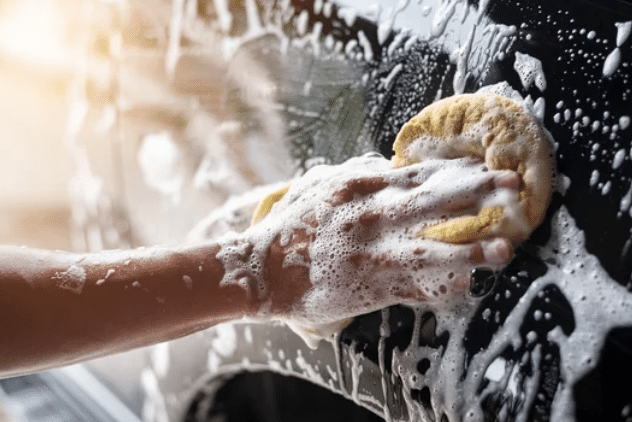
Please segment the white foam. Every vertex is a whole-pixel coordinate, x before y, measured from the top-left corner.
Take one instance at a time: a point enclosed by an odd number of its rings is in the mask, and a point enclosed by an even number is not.
[[[313,6],[314,14],[317,15],[321,13],[323,9],[323,0],[315,0]]]
[[[299,36],[303,36],[306,34],[309,17],[309,12],[308,14],[307,10],[303,10],[296,18],[296,26]]]
[[[58,272],[54,275],[55,282],[58,287],[62,289],[68,290],[76,294],[81,294],[83,289],[86,282],[86,273],[82,266],[72,265],[66,271]]]
[[[529,89],[531,85],[535,83],[536,87],[541,91],[545,90],[547,85],[541,61],[538,59],[527,54],[516,52],[513,66],[520,78],[524,89]]]
[[[438,159],[425,161],[414,166],[396,171],[390,169],[390,161],[378,156],[365,156],[352,159],[340,166],[319,166],[312,169],[293,184],[290,190],[272,210],[270,214],[252,229],[256,233],[277,221],[285,221],[287,227],[302,228],[316,236],[309,247],[309,275],[312,287],[304,296],[301,305],[295,307],[287,318],[296,325],[318,326],[337,323],[351,317],[400,302],[397,293],[402,288],[420,289],[430,300],[440,303],[462,303],[467,299],[461,294],[455,294],[453,286],[469,274],[472,265],[461,261],[457,246],[432,241],[423,256],[426,262],[443,261],[440,267],[428,266],[422,270],[392,271],[387,263],[373,265],[371,259],[382,259],[385,245],[405,245],[411,242],[424,246],[424,241],[407,240],[398,228],[395,214],[403,212],[429,222],[437,221],[446,213],[440,204],[450,198],[457,198],[490,174],[484,170],[484,164],[470,162],[466,159],[452,160]],[[387,178],[389,185],[365,200],[356,197],[355,201],[334,205],[327,202],[333,192],[345,189],[344,181],[376,176]],[[363,232],[358,223],[362,215],[396,203],[401,203],[403,207],[381,215],[375,229],[383,237],[369,236],[360,244],[354,239]],[[409,197],[411,191],[401,188],[409,171],[419,172],[417,182],[422,184],[427,195]],[[507,207],[515,206],[515,201],[500,190],[480,199],[479,209],[486,203],[502,204]],[[388,259],[400,266],[410,259],[410,250],[390,250]],[[296,220],[297,216],[311,215],[318,221],[332,220],[315,228]],[[288,231],[280,238],[283,245],[292,238],[292,233]],[[301,259],[288,261],[287,265],[308,265]],[[326,180],[321,193],[314,192],[314,186]],[[306,198],[300,194],[311,190],[315,194],[313,198]],[[357,261],[335,258],[357,256]],[[446,184],[444,180],[460,180],[457,184]],[[346,226],[355,226],[347,232],[340,229]],[[227,271],[233,271],[233,266],[228,266]],[[452,280],[449,273],[455,274]],[[334,208],[339,211],[333,215]]]
[[[358,12],[356,8],[350,7],[342,7],[337,11],[338,17],[339,17],[343,19],[348,27],[352,27],[354,24],[357,17]]]
[[[371,62],[373,59],[373,50],[372,46],[370,42],[362,30],[360,30],[357,35],[359,44],[362,48],[364,53],[364,60],[367,62]]]
[[[410,31],[399,31],[395,36],[392,42],[388,44],[387,51],[387,56],[392,57],[395,51],[402,46],[402,42],[410,36]]]
[[[625,149],[619,149],[615,154],[612,164],[612,168],[615,169],[619,168],[623,162],[626,156],[626,152]]]
[[[433,37],[437,37],[442,34],[443,34],[445,30],[448,23],[455,11],[456,5],[462,0],[447,0],[449,1],[442,2],[436,12],[432,22],[431,30],[431,34]]]
[[[381,86],[385,89],[389,90],[391,86],[393,82],[393,81],[396,77],[403,69],[403,64],[400,63],[393,67],[393,68],[386,77],[382,78],[381,82]]]
[[[456,69],[453,80],[453,87],[455,95],[464,93],[466,83],[468,74],[468,60],[472,47],[472,45],[476,31],[476,25],[474,25],[470,31],[465,44],[462,47],[455,51],[456,59]]]
[[[632,21],[627,21],[625,22],[621,22],[615,23],[616,28],[617,26],[616,46],[621,47],[627,40],[629,36],[632,29]]]
[[[613,75],[618,68],[621,60],[621,53],[619,48],[617,47],[607,56],[604,62],[603,68],[602,72],[604,77],[609,77]]]
[[[160,389],[159,382],[154,372],[150,368],[146,368],[142,371],[140,379],[142,388],[144,393],[144,401],[142,411],[142,420],[147,421],[168,422],[169,420],[165,398]]]
[[[326,1],[323,7],[323,14],[328,20],[331,16],[331,12],[333,11],[333,3],[329,1]]]
[[[622,198],[620,204],[620,211],[623,212],[629,210],[632,203],[632,185],[631,185],[627,192]]]
[[[212,333],[214,333],[216,337],[211,342],[212,349],[218,354],[223,357],[229,357],[233,355],[237,348],[237,333],[234,324],[230,323],[223,323],[213,327]]]
[[[459,342],[465,334],[466,324],[462,321],[469,321],[474,313],[467,308],[446,308],[429,305],[415,308],[415,326],[412,338],[418,338],[421,315],[430,309],[437,317],[436,332],[450,331],[450,340],[446,348],[439,351],[428,347],[420,347],[414,342],[403,352],[394,349],[393,368],[402,379],[404,396],[411,420],[438,420],[444,412],[450,420],[474,421],[483,419],[482,399],[496,392],[509,391],[524,394],[527,404],[532,401],[538,387],[539,379],[538,370],[521,379],[514,376],[519,365],[506,362],[499,355],[508,348],[518,349],[522,344],[520,331],[527,312],[535,299],[540,297],[547,286],[556,285],[573,307],[576,329],[568,336],[558,327],[549,332],[548,338],[560,347],[562,382],[554,398],[552,420],[567,422],[574,421],[574,405],[572,394],[574,384],[597,364],[605,333],[618,326],[632,324],[632,295],[608,276],[595,257],[586,252],[583,234],[575,225],[567,210],[562,207],[552,219],[552,237],[539,255],[549,263],[546,275],[532,282],[521,299],[492,338],[490,345],[473,356],[464,378],[458,376],[465,370],[465,350]],[[431,389],[434,414],[427,418],[425,407],[411,398],[411,391],[425,386]],[[525,357],[537,368],[542,358],[539,345]],[[424,358],[430,360],[430,367],[424,375],[417,372],[417,362]],[[526,405],[519,408],[518,420],[524,420],[531,407]],[[491,382],[481,393],[481,373]],[[529,332],[525,338],[530,342],[538,341],[535,332]],[[547,313],[544,319],[550,319],[551,315]]]
[[[154,345],[151,349],[150,357],[152,366],[154,372],[158,378],[163,378],[167,375],[169,370],[170,364],[169,342],[165,342]]]
[[[296,363],[299,368],[304,371],[305,376],[314,381],[321,384],[325,384],[325,383],[322,377],[311,364],[308,363],[302,355],[301,349],[297,349],[297,356],[295,360]]]

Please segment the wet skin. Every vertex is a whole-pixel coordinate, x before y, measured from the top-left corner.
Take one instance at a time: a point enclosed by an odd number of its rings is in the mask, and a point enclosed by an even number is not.
[[[433,160],[394,170],[383,157],[356,159],[339,166],[313,170],[294,182],[289,192],[261,222],[240,234],[233,233],[218,240],[178,247],[150,248],[89,254],[79,254],[4,246],[0,250],[0,377],[13,376],[47,369],[180,337],[219,323],[240,318],[297,320],[303,323],[324,323],[322,309],[329,309],[326,319],[335,320],[371,311],[397,303],[417,303],[421,301],[468,300],[467,289],[472,268],[482,266],[498,270],[513,257],[512,243],[502,238],[461,245],[426,240],[415,236],[415,228],[442,219],[476,212],[482,200],[502,191],[514,194],[521,181],[516,172],[487,170],[483,164],[473,159]],[[423,281],[432,274],[432,289]],[[335,273],[325,271],[325,267],[339,268]],[[459,173],[459,181],[450,180]]]
[[[380,156],[353,159],[340,166],[317,169],[294,182],[287,194],[252,231],[268,230],[280,220],[293,229],[283,241],[277,237],[271,247],[276,265],[268,267],[272,309],[283,318],[305,324],[330,322],[372,311],[397,303],[411,304],[429,300],[435,302],[468,300],[467,290],[472,268],[482,266],[498,270],[513,257],[513,249],[510,240],[501,238],[466,244],[450,244],[420,238],[414,235],[422,225],[465,215],[475,215],[484,201],[502,193],[515,196],[520,185],[520,175],[511,171],[490,171],[482,162],[469,158],[453,160],[432,160],[395,170],[390,167],[390,162]],[[280,265],[287,256],[293,258]]]

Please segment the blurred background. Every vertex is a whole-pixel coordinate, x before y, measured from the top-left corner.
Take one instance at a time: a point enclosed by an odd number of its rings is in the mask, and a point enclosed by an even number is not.
[[[3,3],[0,12],[0,86],[2,98],[0,120],[3,130],[0,153],[4,157],[0,169],[0,242],[57,249],[97,250],[161,243],[178,243],[206,213],[232,196],[260,185],[282,180],[293,174],[284,148],[277,148],[282,140],[280,119],[268,105],[275,88],[247,55],[230,51],[230,64],[218,38],[220,21],[214,16],[205,23],[197,15],[204,2],[136,1],[132,6],[123,1],[83,1],[25,0]]]
[[[69,249],[71,245],[69,226],[70,208],[69,181],[73,172],[73,161],[64,137],[66,126],[68,89],[71,85],[73,76],[73,60],[79,46],[69,32],[64,16],[72,8],[69,2],[29,1],[3,2],[0,8],[0,99],[0,126],[2,130],[0,149],[0,238],[1,243],[63,249]]]

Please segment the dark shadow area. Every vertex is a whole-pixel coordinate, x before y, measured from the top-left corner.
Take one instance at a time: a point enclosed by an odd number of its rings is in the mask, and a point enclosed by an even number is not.
[[[576,386],[574,390],[574,397],[576,405],[575,413],[578,422],[606,421],[619,422],[629,422],[632,417],[632,384],[628,378],[632,371],[632,327],[613,329],[606,337],[606,342],[602,351],[601,358],[596,368],[585,376]]]
[[[265,372],[248,372],[240,373],[223,384],[212,398],[212,404],[208,410],[204,409],[205,400],[201,398],[193,404],[188,421],[227,422],[320,422],[324,421],[337,422],[378,422],[384,420],[372,412],[339,395],[305,380],[265,371]]]

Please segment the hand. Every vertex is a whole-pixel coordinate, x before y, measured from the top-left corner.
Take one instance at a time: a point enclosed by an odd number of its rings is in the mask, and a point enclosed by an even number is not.
[[[476,215],[484,203],[504,204],[511,216],[511,207],[517,206],[517,192],[521,179],[516,172],[488,170],[484,163],[470,157],[451,160],[428,160],[399,169],[392,169],[390,162],[376,153],[350,160],[342,165],[315,167],[293,183],[290,189],[262,221],[250,229],[250,233],[273,233],[264,266],[268,285],[269,309],[275,316],[303,323],[326,323],[365,313],[398,303],[417,303],[421,301],[450,302],[466,300],[472,268],[485,267],[495,270],[507,264],[514,254],[509,239],[500,238],[467,244],[451,244],[421,238],[415,235],[425,226],[465,215]]]

